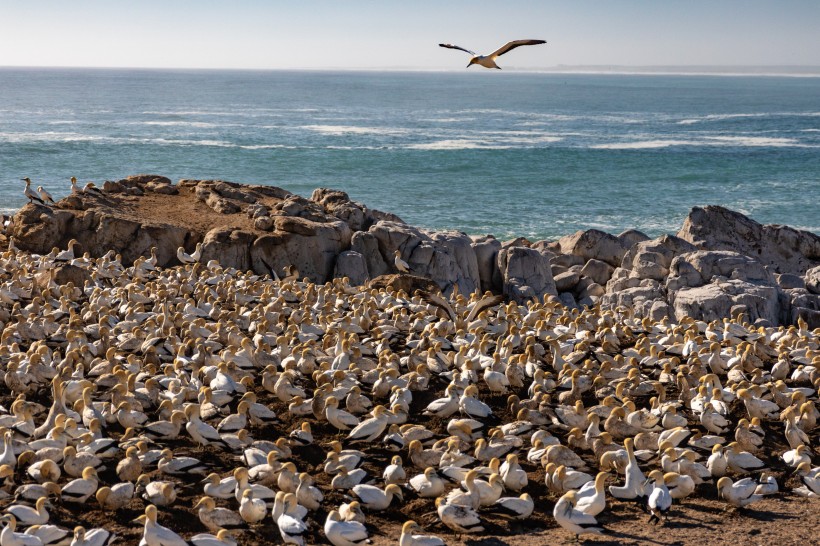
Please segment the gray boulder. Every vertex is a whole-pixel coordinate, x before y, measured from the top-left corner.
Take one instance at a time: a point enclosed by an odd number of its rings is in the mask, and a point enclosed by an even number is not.
[[[351,286],[363,286],[369,279],[366,263],[364,258],[360,253],[351,250],[342,252],[337,256],[334,268],[334,278],[339,278],[348,277]]]
[[[519,303],[523,303],[532,299],[541,299],[546,295],[558,295],[549,265],[549,259],[537,250],[525,247],[511,247],[499,251],[498,258],[498,267],[503,276],[503,294],[510,299]]]
[[[804,231],[781,225],[762,225],[740,213],[719,206],[693,207],[677,236],[690,242],[700,249],[709,250],[728,250],[751,256],[777,273],[790,273],[802,275],[809,269],[820,265],[820,236]]]
[[[579,231],[572,235],[561,238],[559,242],[562,253],[581,257],[585,261],[592,259],[601,260],[615,267],[619,266],[627,249],[620,239],[612,235],[596,229],[592,229],[584,231]]]

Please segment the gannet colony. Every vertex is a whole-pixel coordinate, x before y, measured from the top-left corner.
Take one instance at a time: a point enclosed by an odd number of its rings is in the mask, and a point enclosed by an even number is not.
[[[413,248],[375,243],[383,272],[354,280],[332,265],[306,266],[299,247],[283,233],[322,238],[321,226],[295,227],[293,218],[349,230],[332,261],[351,248],[350,240],[401,221],[383,214],[369,223],[350,212],[327,220],[341,208],[273,192],[252,202],[241,186],[188,183],[154,192],[169,201],[208,188],[193,200],[214,215],[277,238],[285,253],[253,252],[260,242],[247,240],[247,259],[230,235],[196,237],[194,218],[187,236],[167,227],[168,240],[144,223],[116,242],[100,230],[120,230],[113,218],[152,193],[144,181],[79,189],[56,204],[38,203],[27,180],[26,195],[33,201],[5,223],[0,268],[0,424],[4,444],[0,456],[0,546],[143,544],[147,546],[208,546],[267,543],[352,545],[368,543],[428,546],[461,542],[468,538],[552,531],[555,540],[577,537],[618,541],[613,513],[649,528],[675,528],[686,505],[704,498],[739,516],[772,499],[810,504],[820,493],[820,467],[816,466],[820,340],[815,303],[820,270],[813,249],[789,262],[804,264],[803,275],[775,271],[738,252],[732,263],[753,272],[686,286],[728,292],[744,283],[772,291],[777,302],[758,302],[761,291],[734,292],[724,316],[678,313],[684,277],[715,253],[725,260],[729,251],[680,248],[640,267],[665,271],[663,295],[642,306],[633,288],[654,289],[647,281],[612,292],[589,292],[589,282],[570,301],[554,286],[567,271],[578,277],[593,257],[574,263],[545,247],[549,290],[520,283],[535,276],[510,270],[516,248],[539,253],[536,243],[498,244],[508,263],[495,266],[503,288],[492,293],[483,270],[476,277],[420,278],[423,262]],[[457,256],[438,234],[422,234],[417,244]],[[627,273],[610,272],[599,288],[632,277]],[[34,248],[54,240],[55,249]]]

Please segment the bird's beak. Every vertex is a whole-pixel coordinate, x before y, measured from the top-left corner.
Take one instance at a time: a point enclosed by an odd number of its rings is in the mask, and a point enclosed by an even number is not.
[[[466,68],[468,68],[473,64],[471,61],[467,66]]]

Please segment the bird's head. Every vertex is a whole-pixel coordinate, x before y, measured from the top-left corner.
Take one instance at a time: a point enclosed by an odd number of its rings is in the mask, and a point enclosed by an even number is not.
[[[477,62],[478,58],[479,57],[472,57],[468,64],[466,68],[468,68]]]

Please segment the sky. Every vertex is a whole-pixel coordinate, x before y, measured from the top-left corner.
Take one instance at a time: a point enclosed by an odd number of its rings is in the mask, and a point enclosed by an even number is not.
[[[503,68],[534,69],[568,65],[667,66],[729,66],[820,65],[820,0],[697,0],[675,1],[647,0],[491,0],[401,0],[301,0],[297,1],[261,0],[151,0],[129,1],[105,0],[0,0],[0,66],[56,66],[261,69],[377,69],[382,68],[463,70],[470,58],[466,53],[437,47],[440,42],[454,43],[481,53],[490,52],[510,39],[531,38],[548,40],[545,46],[519,48],[498,60]]]

